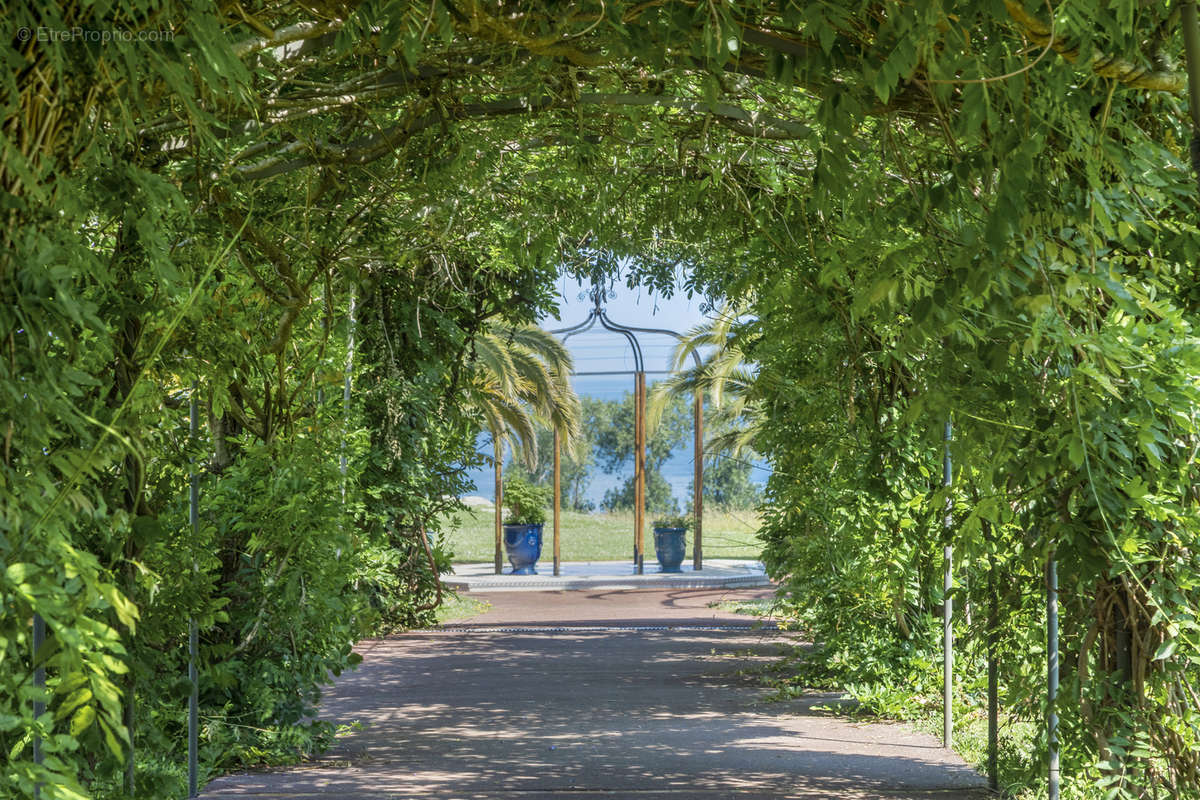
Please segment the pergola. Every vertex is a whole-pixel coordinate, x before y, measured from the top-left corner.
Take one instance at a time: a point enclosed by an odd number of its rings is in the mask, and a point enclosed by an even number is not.
[[[683,336],[677,331],[628,325],[615,322],[609,317],[604,307],[606,292],[599,283],[595,283],[589,293],[594,305],[586,318],[576,325],[548,331],[561,336],[564,343],[571,337],[589,331],[598,324],[602,329],[624,337],[633,352],[634,370],[572,371],[572,377],[630,375],[634,376],[635,440],[634,474],[635,484],[634,521],[634,566],[637,574],[644,574],[644,535],[646,504],[645,488],[646,422],[646,374],[669,374],[671,370],[647,370],[638,334],[666,335],[682,341]],[[693,506],[695,530],[693,540],[693,569],[699,571],[703,566],[702,533],[703,505],[703,395],[697,391],[694,400],[694,461]],[[554,434],[553,490],[553,575],[560,576],[560,520],[561,514],[560,447],[559,433]],[[501,574],[503,561],[502,498],[502,460],[495,459],[495,574]],[[696,366],[701,362],[694,349],[691,354]]]

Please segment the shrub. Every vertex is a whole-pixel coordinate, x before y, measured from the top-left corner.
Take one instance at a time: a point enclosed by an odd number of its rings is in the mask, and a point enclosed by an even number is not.
[[[531,525],[544,524],[547,519],[547,506],[550,501],[550,490],[546,487],[539,487],[519,478],[512,478],[505,482],[503,489],[503,504],[508,511],[504,519],[505,524],[524,524]]]

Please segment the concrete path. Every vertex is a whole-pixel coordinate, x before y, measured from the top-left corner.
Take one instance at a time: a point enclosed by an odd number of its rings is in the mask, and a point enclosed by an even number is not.
[[[323,702],[322,715],[341,722],[361,721],[365,729],[342,738],[331,752],[314,763],[291,769],[218,778],[209,786],[203,798],[305,799],[426,798],[433,800],[551,800],[605,798],[640,800],[747,800],[829,798],[915,800],[986,797],[982,779],[934,739],[899,725],[854,723],[815,708],[836,698],[818,695],[794,703],[769,703],[748,669],[768,662],[790,641],[785,633],[746,629],[748,619],[709,609],[712,600],[767,596],[762,590],[660,591],[487,594],[492,609],[449,630],[414,633],[363,643],[361,668],[342,677]]]
[[[761,562],[745,559],[706,559],[703,570],[695,571],[690,563],[683,565],[680,573],[662,573],[657,563],[645,564],[643,574],[637,575],[632,561],[561,562],[559,576],[553,575],[553,562],[539,561],[537,575],[513,575],[507,565],[502,575],[494,574],[494,563],[456,564],[453,573],[444,578],[445,584],[459,591],[480,592],[538,591],[590,591],[611,589],[752,588],[771,586]]]

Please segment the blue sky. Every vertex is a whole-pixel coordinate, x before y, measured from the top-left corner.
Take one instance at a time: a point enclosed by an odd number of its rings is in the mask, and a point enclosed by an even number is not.
[[[654,327],[665,327],[683,331],[699,323],[704,318],[700,311],[701,297],[687,298],[684,293],[678,292],[670,299],[663,298],[642,287],[630,289],[621,284],[613,288],[616,296],[605,303],[613,320],[625,322],[617,316],[624,311],[638,316],[653,315]],[[579,300],[579,295],[587,290],[582,284],[564,275],[559,281],[560,317],[563,327],[582,320],[591,308],[591,299]],[[550,316],[541,321],[544,325],[555,322],[554,317]]]
[[[614,296],[605,302],[608,317],[614,322],[627,325],[672,329],[684,333],[704,320],[700,297],[688,298],[680,292],[668,300],[641,287],[630,289],[619,283],[613,290]],[[576,362],[576,371],[633,370],[632,354],[623,337],[604,330],[597,325],[587,333],[571,337],[567,343]],[[559,281],[559,317],[548,316],[539,322],[544,328],[553,329],[571,326],[583,321],[592,307],[590,298],[579,299],[587,289],[575,280],[565,277]],[[667,369],[674,341],[667,336],[639,335],[648,371]],[[584,394],[588,387],[576,387]],[[657,376],[651,375],[649,379],[652,383]]]

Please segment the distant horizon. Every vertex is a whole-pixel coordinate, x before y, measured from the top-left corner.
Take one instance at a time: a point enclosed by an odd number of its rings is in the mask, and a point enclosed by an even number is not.
[[[685,509],[692,496],[687,486],[694,479],[692,442],[690,434],[687,441],[673,452],[672,456],[665,462],[661,471],[681,509]],[[581,377],[575,380],[594,384],[589,390],[576,389],[580,397],[590,397],[605,400],[615,399],[632,390],[632,376]],[[611,474],[605,472],[598,465],[594,466],[584,498],[598,507],[606,491],[620,487],[633,473],[632,463],[625,468]],[[467,471],[467,475],[477,488],[459,496],[479,496],[494,503],[494,469],[490,464]],[[764,485],[770,473],[764,462],[758,461],[750,479],[756,484]],[[491,456],[491,435],[485,432],[476,441],[477,453]],[[505,464],[511,463],[511,453],[506,453]],[[648,376],[647,384],[653,384],[652,376]]]
[[[576,375],[572,381],[578,395],[605,400],[618,399],[633,390],[635,366],[631,347],[623,336],[596,326],[586,333],[572,336],[566,342],[578,372],[626,372],[614,375]],[[670,298],[664,298],[644,287],[629,288],[618,282],[604,305],[614,322],[632,326],[668,329],[684,334],[709,318],[699,310],[703,300],[678,292]],[[593,307],[590,297],[579,298],[589,289],[579,281],[563,276],[558,283],[560,301],[559,316],[544,315],[538,323],[549,330],[572,326],[585,320]],[[665,378],[676,343],[675,338],[656,334],[638,334],[649,386]],[[693,478],[693,456],[690,438],[688,442],[673,453],[663,466],[662,472],[682,509],[690,499],[688,485]],[[610,475],[595,466],[585,498],[598,506],[606,491],[619,487],[633,473],[630,466]],[[494,503],[494,469],[489,465],[468,471],[468,476],[477,487],[463,496],[478,496]],[[476,444],[478,452],[490,455],[490,435],[482,433]],[[764,484],[769,472],[760,468],[751,472],[754,483]]]

